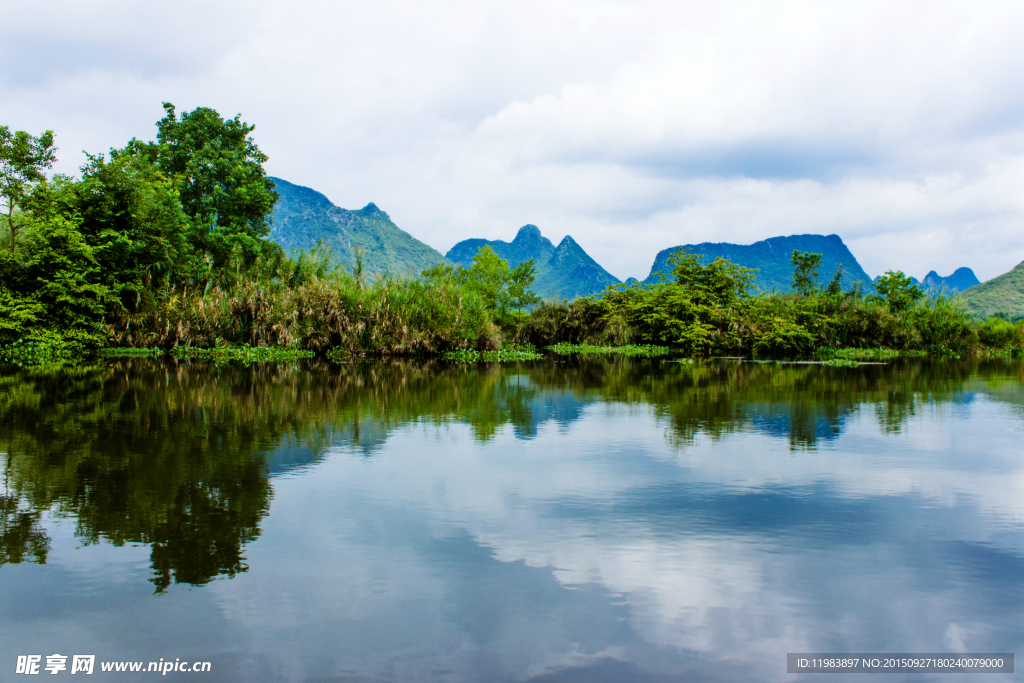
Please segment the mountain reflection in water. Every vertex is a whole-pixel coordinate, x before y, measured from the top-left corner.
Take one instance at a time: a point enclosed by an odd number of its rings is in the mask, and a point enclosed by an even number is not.
[[[907,362],[852,368],[711,361],[691,366],[657,360],[607,359],[478,366],[402,363],[309,363],[240,367],[136,359],[76,370],[21,371],[0,375],[0,447],[4,460],[0,530],[0,668],[18,654],[54,649],[62,637],[75,652],[83,633],[109,623],[94,647],[100,659],[182,656],[215,661],[219,680],[679,680],[783,679],[786,651],[1012,651],[1022,638],[1024,555],[1021,448],[1024,402],[1021,363]],[[93,594],[104,606],[72,606]],[[131,627],[109,626],[131,613]]]

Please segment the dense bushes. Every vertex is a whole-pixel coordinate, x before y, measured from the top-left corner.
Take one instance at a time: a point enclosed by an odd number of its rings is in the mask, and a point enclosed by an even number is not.
[[[306,254],[295,260],[286,260],[282,268],[252,273],[246,278],[201,289],[173,288],[161,293],[154,306],[142,313],[121,315],[105,325],[112,343],[127,346],[211,346],[224,342],[257,346],[284,345],[320,352],[335,347],[351,355],[430,354],[457,348],[476,347],[491,349],[500,347],[501,336],[489,317],[482,299],[449,283],[382,278],[368,285],[349,272],[324,269],[322,261],[310,269]]]
[[[670,346],[695,355],[725,354],[799,357],[824,348],[887,348],[905,351],[922,350],[938,355],[960,355],[971,351],[979,341],[968,315],[959,301],[940,296],[925,298],[902,273],[886,273],[881,290],[866,296],[858,289],[843,293],[836,277],[825,289],[810,285],[807,272],[800,273],[803,294],[750,295],[751,272],[721,259],[703,266],[695,255],[677,253],[673,258],[673,279],[651,287],[613,287],[602,296],[539,306],[517,331],[518,337],[540,346],[561,342],[604,344],[642,343]],[[982,344],[1004,346],[1003,341],[993,342],[991,334],[982,338]]]
[[[977,331],[979,341],[990,348],[1004,348],[1022,345],[1022,329],[1016,325],[1004,319],[994,317],[982,324]]]

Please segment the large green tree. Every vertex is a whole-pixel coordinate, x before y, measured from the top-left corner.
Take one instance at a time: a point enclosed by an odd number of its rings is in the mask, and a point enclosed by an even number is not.
[[[10,236],[10,251],[13,256],[16,248],[16,234],[18,229],[24,227],[24,223],[16,220],[15,212],[23,207],[35,187],[46,180],[45,170],[51,168],[56,158],[56,151],[53,131],[46,131],[37,138],[24,131],[13,132],[6,126],[0,126],[0,195]]]
[[[244,258],[248,263],[276,247],[265,239],[270,233],[270,216],[278,196],[263,167],[268,158],[248,135],[255,129],[237,115],[232,119],[222,118],[213,108],[201,107],[178,116],[172,103],[164,103],[165,117],[158,122],[158,144],[149,146],[148,151],[163,172],[173,181],[191,225],[189,238],[196,250],[211,255],[214,267],[226,265],[233,259]]]
[[[792,283],[794,290],[802,296],[809,296],[813,294],[817,286],[817,279],[823,255],[817,253],[803,252],[794,250],[791,257],[791,263],[794,267]]]
[[[541,299],[530,288],[535,280],[535,264],[533,259],[521,262],[514,268],[510,268],[508,262],[497,254],[488,244],[479,249],[469,268],[455,268],[442,264],[422,272],[423,276],[429,279],[446,279],[454,282],[480,297],[496,322],[502,325],[513,325],[512,311],[538,303]]]
[[[924,292],[914,284],[911,278],[907,276],[901,271],[888,270],[873,283],[877,294],[875,298],[885,301],[892,312],[899,313],[908,309],[924,296]]]
[[[81,220],[79,229],[88,242],[95,247],[95,254],[104,282],[125,309],[136,312],[154,289],[183,280],[194,271],[193,252],[186,239],[190,223],[172,183],[146,155],[138,154],[138,144],[132,144],[122,150],[112,150],[109,161],[102,155],[90,155],[82,170],[82,180],[74,185],[75,210]]]

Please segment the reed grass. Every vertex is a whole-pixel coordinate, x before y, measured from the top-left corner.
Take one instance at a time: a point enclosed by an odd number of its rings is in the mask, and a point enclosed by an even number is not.
[[[368,284],[348,273],[335,272],[323,277],[313,277],[297,284],[276,279],[252,278],[228,286],[214,285],[202,289],[172,288],[161,293],[151,311],[122,316],[105,327],[114,346],[140,348],[177,348],[212,349],[233,346],[292,348],[315,353],[331,351],[334,356],[434,355],[456,349],[499,350],[503,335],[492,321],[479,298],[451,284],[385,277]]]

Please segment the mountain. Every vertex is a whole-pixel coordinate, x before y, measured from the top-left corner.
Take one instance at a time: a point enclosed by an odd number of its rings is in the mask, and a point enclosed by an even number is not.
[[[1024,318],[1024,261],[1009,272],[965,290],[958,295],[966,301],[968,310],[978,319],[987,319],[998,313],[1004,314],[1011,320],[1018,320]]]
[[[335,206],[322,194],[307,187],[296,185],[278,178],[272,178],[280,197],[272,215],[272,229],[269,237],[288,252],[297,248],[309,249],[316,245],[317,240],[322,240],[324,246],[330,248],[343,265],[353,265],[356,247],[362,250],[364,271],[370,277],[383,273],[398,275],[417,274],[444,261],[444,257],[437,251],[397,227],[385,212],[372,203],[357,211],[351,211]]]
[[[668,258],[677,250],[689,247],[692,253],[703,255],[701,262],[707,264],[719,256],[741,266],[758,269],[753,282],[763,294],[772,290],[789,291],[792,283],[793,268],[791,258],[793,250],[822,254],[818,280],[823,285],[827,284],[841,263],[844,269],[841,281],[844,289],[851,289],[858,280],[870,288],[872,280],[863,269],[838,235],[795,235],[783,237],[774,237],[748,245],[724,243],[705,243],[686,245],[663,250],[656,257],[650,275],[644,280],[644,284],[656,284],[659,280],[659,272],[670,278],[670,269],[667,264]]]
[[[557,246],[541,234],[537,226],[528,224],[521,228],[511,243],[498,240],[470,239],[458,243],[445,255],[450,261],[463,267],[469,267],[473,258],[482,246],[489,246],[512,267],[532,258],[536,267],[536,277],[532,290],[545,299],[571,299],[603,291],[609,285],[621,282],[596,263],[568,234]]]
[[[966,290],[970,287],[980,284],[980,281],[969,267],[960,267],[952,275],[944,277],[939,276],[934,270],[930,271],[924,278],[922,283],[925,288],[931,290],[940,290],[944,287],[950,294]]]

